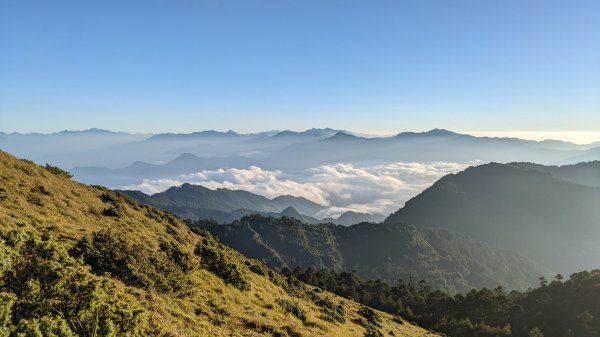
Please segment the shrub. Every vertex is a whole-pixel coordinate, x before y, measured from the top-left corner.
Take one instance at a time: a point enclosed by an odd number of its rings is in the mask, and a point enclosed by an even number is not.
[[[240,265],[231,259],[228,259],[216,244],[205,239],[195,247],[195,254],[201,257],[201,264],[210,271],[223,279],[226,284],[230,284],[235,287],[243,291],[250,290],[250,284]]]
[[[323,298],[316,301],[314,303],[320,307],[323,315],[322,318],[327,321],[334,322],[344,323],[346,320],[346,314],[344,306],[340,304],[336,306],[332,301],[327,298]]]
[[[383,337],[383,333],[378,329],[372,326],[368,326],[367,328],[366,326],[366,330],[364,334],[364,337]]]
[[[375,311],[370,308],[365,306],[361,306],[358,311],[358,314],[366,319],[367,322],[372,325],[377,327],[381,327],[381,320],[379,316]]]
[[[179,268],[184,272],[195,270],[198,263],[194,257],[190,254],[182,250],[178,244],[171,242],[164,242],[159,245],[160,250],[166,254],[169,259],[179,266]]]
[[[249,270],[254,273],[261,276],[267,276],[268,274],[268,269],[260,262],[256,260],[247,260],[245,263]]]
[[[10,232],[12,233],[0,233],[0,335],[21,336],[145,336],[154,334],[149,327],[143,310],[132,306],[121,300],[110,280],[99,278],[89,273],[89,269],[56,245],[50,236],[34,237],[28,234]]]
[[[44,205],[44,204],[41,198],[35,195],[30,195],[26,198],[27,202],[28,202],[37,206],[43,207]]]
[[[37,185],[33,187],[32,187],[30,191],[33,193],[42,194],[42,195],[51,196],[52,194],[51,192],[46,189],[43,185]]]
[[[112,195],[110,193],[104,192],[106,193],[103,193],[99,196],[100,200],[104,203],[109,203],[115,206],[118,204],[118,200]]]
[[[140,245],[133,245],[128,241],[109,232],[94,232],[90,238],[84,237],[70,250],[71,256],[82,257],[84,262],[92,267],[92,271],[96,274],[109,273],[118,279],[129,285],[156,291],[162,293],[172,293],[176,295],[186,295],[192,286],[183,268],[162,251],[150,250]]]
[[[300,308],[294,303],[290,301],[283,299],[279,299],[275,301],[279,304],[285,312],[291,314],[300,320],[304,322],[307,320],[306,314],[305,314],[304,310]]]
[[[53,174],[62,176],[69,179],[73,177],[74,176],[70,173],[56,166],[52,166],[52,165],[47,164],[43,167],[51,173]]]
[[[101,214],[104,216],[113,217],[119,217],[119,211],[114,207],[110,207],[102,210]]]

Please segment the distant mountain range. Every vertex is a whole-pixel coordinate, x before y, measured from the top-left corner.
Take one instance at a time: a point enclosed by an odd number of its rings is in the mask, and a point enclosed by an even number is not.
[[[598,244],[600,237],[600,161],[564,166],[545,166],[531,163],[489,164],[469,168],[462,172],[445,176],[429,188],[406,203],[404,207],[385,220],[386,224],[408,223],[423,227],[438,227],[453,230],[501,248],[518,251],[557,272],[568,274],[577,270],[598,268],[600,259]]]
[[[48,163],[69,169],[79,181],[116,187],[137,183],[146,178],[153,179],[217,168],[239,168],[254,165],[273,170],[299,170],[339,162],[359,165],[398,162],[471,162],[476,160],[501,162],[530,161],[545,164],[567,164],[600,159],[600,142],[584,145],[552,140],[538,142],[513,138],[476,137],[437,128],[427,132],[404,132],[388,137],[364,137],[348,131],[325,128],[298,132],[289,130],[242,134],[233,131],[221,132],[212,130],[181,134],[168,133],[154,134],[131,134],[98,129],[79,131],[67,131],[51,134],[30,134],[6,133],[0,134],[0,147],[19,156],[30,158],[39,163]]]
[[[285,195],[269,199],[253,193],[241,190],[232,190],[221,188],[214,190],[198,185],[186,184],[176,187],[172,187],[163,192],[150,195],[145,194],[139,191],[123,190],[119,191],[143,203],[164,209],[177,215],[184,219],[196,220],[201,219],[212,219],[220,223],[230,223],[250,214],[261,214],[267,216],[280,217],[285,216],[294,218],[310,224],[323,223],[330,223],[344,225],[349,225],[361,222],[380,222],[386,217],[381,214],[374,214],[353,212],[349,211],[336,218],[329,217],[324,218],[319,214],[328,208],[304,198]]]

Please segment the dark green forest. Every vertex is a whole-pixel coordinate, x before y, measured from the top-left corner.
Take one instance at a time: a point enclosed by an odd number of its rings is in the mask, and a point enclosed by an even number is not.
[[[257,215],[249,215],[228,225],[222,225],[206,220],[187,223],[191,226],[208,230],[222,242],[234,248],[249,257],[258,259],[276,269],[297,267],[348,271],[355,270],[359,276],[365,279],[380,279],[391,284],[399,278],[427,279],[432,287],[452,293],[465,292],[475,288],[503,286],[507,288],[524,290],[536,284],[538,277],[552,275],[549,271],[517,253],[496,249],[480,242],[444,229],[430,229],[401,224],[377,223],[361,223],[349,227],[330,224],[310,225],[289,217],[276,218]]]
[[[291,270],[286,268],[282,270],[283,274],[364,304],[371,307],[404,317],[424,327],[456,337],[488,337],[503,336],[526,337],[588,337],[600,335],[600,270],[586,271],[573,274],[565,281],[561,275],[555,276],[551,282],[542,277],[538,286],[523,292],[515,291],[506,292],[502,287],[491,289],[486,288],[452,296],[443,291],[433,289],[426,281],[398,280],[393,286],[379,280],[362,281],[355,272],[336,272],[309,268],[305,270],[298,268]]]

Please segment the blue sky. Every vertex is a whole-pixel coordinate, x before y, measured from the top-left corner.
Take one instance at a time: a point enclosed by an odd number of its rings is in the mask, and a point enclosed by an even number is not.
[[[425,130],[437,127],[453,130],[503,132],[600,131],[600,1],[530,1],[516,0],[430,1],[226,1],[54,1],[0,0],[0,131],[44,132],[95,127],[136,132],[183,132],[211,129],[246,132],[271,129],[302,129],[327,126],[368,133],[393,133],[404,130]]]

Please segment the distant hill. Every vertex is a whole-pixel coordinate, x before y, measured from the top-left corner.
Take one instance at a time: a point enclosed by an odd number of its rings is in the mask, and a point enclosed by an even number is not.
[[[450,292],[464,292],[476,287],[494,287],[501,285],[508,289],[524,289],[537,283],[538,277],[548,275],[549,271],[517,253],[496,249],[477,241],[447,230],[437,229],[424,229],[400,224],[362,223],[348,227],[332,225],[310,225],[288,217],[277,218],[252,215],[228,225],[217,225],[203,220],[195,225],[208,230],[222,242],[237,249],[248,257],[256,258],[276,268],[289,267],[356,271],[358,275],[366,279],[378,278],[394,284],[397,279],[427,280],[432,287],[444,289]]]
[[[157,193],[150,196],[138,191],[120,191],[140,201],[160,208],[179,207],[183,207],[191,209],[206,209],[224,212],[228,212],[240,210],[252,210],[258,212],[274,212],[278,213],[289,207],[300,210],[307,215],[315,215],[327,207],[301,197],[288,196],[281,196],[271,199],[243,190],[232,190],[221,188],[213,190],[202,186],[185,183],[180,186],[170,188],[163,192]]]
[[[344,225],[350,225],[362,222],[380,222],[386,217],[381,214],[360,213],[348,211],[335,218],[330,217],[322,219],[316,217],[318,213],[326,209],[327,207],[313,202],[305,198],[285,195],[269,199],[253,193],[241,190],[218,189],[214,190],[198,185],[184,184],[178,187],[173,187],[163,192],[152,195],[148,195],[139,191],[125,190],[119,191],[145,204],[152,205],[173,213],[184,219],[211,219],[223,224],[232,222],[250,214],[261,214],[267,216],[280,217],[285,216],[294,218],[310,224],[329,223]]]
[[[420,194],[407,202],[405,206],[388,218],[385,223],[409,223],[422,227],[432,226],[450,229],[499,247],[518,251],[555,271],[565,274],[584,269],[598,268],[600,259],[598,244],[600,237],[600,189],[581,184],[597,185],[598,162],[562,167],[548,167],[527,163],[505,164],[488,164],[469,168],[460,173],[447,175]]]
[[[369,222],[378,223],[383,221],[386,217],[385,215],[381,214],[364,213],[351,211],[346,211],[336,218],[326,218],[321,220],[321,222],[326,223],[331,223],[346,226],[352,225],[365,222]]]
[[[258,261],[248,259],[232,249],[217,242],[209,233],[202,231],[194,232],[174,216],[99,186],[87,186],[70,180],[67,173],[55,167],[42,167],[25,160],[20,160],[0,151],[0,335],[5,336],[124,336],[257,336],[306,337],[313,336],[354,337],[390,335],[412,337],[435,335],[406,321],[399,316],[372,310],[348,299],[344,299],[269,269]]]

